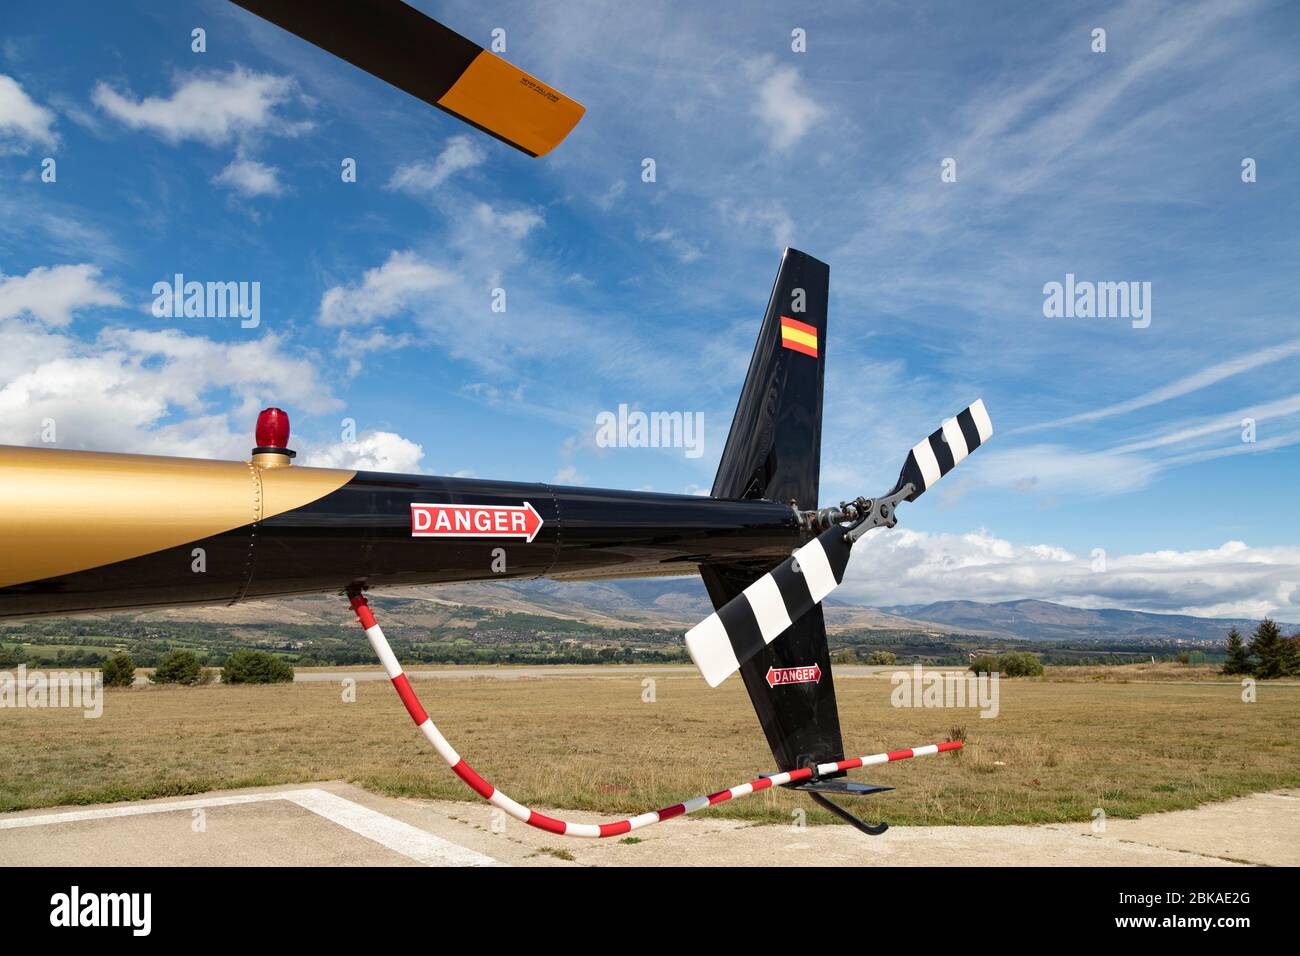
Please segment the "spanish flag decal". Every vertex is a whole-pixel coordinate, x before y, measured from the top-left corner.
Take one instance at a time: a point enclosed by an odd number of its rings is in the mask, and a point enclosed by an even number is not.
[[[781,343],[783,347],[814,357],[818,357],[818,335],[815,327],[786,316],[781,316]]]

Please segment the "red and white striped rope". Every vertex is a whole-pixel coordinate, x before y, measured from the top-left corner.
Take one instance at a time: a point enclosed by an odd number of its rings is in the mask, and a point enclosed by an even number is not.
[[[490,803],[521,822],[549,832],[577,837],[596,838],[621,835],[667,819],[777,786],[813,778],[814,769],[805,768],[774,774],[665,808],[615,822],[600,824],[575,823],[553,818],[518,803],[486,781],[456,752],[427,715],[396,658],[363,595],[355,595],[350,602],[373,648],[412,719],[442,758],[467,785]],[[818,775],[961,749],[961,741],[947,741],[917,748],[870,755],[818,765],[815,771]]]

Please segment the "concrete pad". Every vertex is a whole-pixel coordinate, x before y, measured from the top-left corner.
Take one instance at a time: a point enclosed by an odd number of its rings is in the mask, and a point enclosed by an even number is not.
[[[679,818],[632,833],[635,843],[557,837],[509,819],[503,836],[530,846],[566,850],[577,864],[604,866],[1119,866],[1233,866],[1238,862],[1159,846],[1150,846],[1118,840],[1100,840],[1063,826],[938,827],[894,827],[881,836],[872,838],[843,825],[795,828],[789,825],[763,825],[703,818]],[[487,825],[492,809],[483,805],[422,802],[427,813],[438,815],[452,813],[473,824]],[[590,814],[540,809],[552,815],[580,822],[603,822]]]
[[[0,864],[93,866],[172,865],[420,865],[471,866],[494,865],[499,861],[381,812],[362,791],[336,784],[313,787],[265,788],[190,797],[0,815]],[[364,794],[365,800],[349,799]]]
[[[1186,811],[1153,815],[1134,821],[1109,820],[1103,834],[1093,834],[1091,824],[977,827],[897,827],[874,839],[845,826],[769,826],[700,817],[675,819],[622,838],[595,841],[559,836],[526,826],[480,801],[439,801],[385,797],[337,781],[291,787],[262,788],[95,807],[31,811],[0,815],[0,865],[134,866],[161,865],[456,866],[460,865],[737,866],[1001,866],[1207,866],[1300,865],[1300,789],[1266,793]],[[600,822],[594,815],[539,808],[558,817],[583,822]]]
[[[1134,846],[1159,847],[1201,858],[1210,857],[1268,866],[1300,866],[1300,788],[1269,793],[1258,794],[1188,810],[1151,815],[1134,820],[1107,820],[1104,834],[1094,836],[1088,824],[1077,825],[1074,831],[1104,842]]]

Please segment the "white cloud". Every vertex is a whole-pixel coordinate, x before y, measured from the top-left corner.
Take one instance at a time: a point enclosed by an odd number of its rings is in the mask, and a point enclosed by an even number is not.
[[[331,287],[322,296],[318,317],[320,323],[328,326],[361,325],[393,317],[427,299],[430,293],[453,282],[452,274],[410,251],[393,251],[383,265],[365,272],[360,283]]]
[[[595,203],[603,210],[607,211],[612,208],[625,193],[628,184],[623,180],[615,180],[606,191],[595,199]]]
[[[589,480],[587,476],[580,472],[578,468],[571,463],[560,468],[554,475],[551,480],[552,483],[562,485],[581,485]]]
[[[666,227],[656,230],[638,228],[636,235],[637,239],[643,242],[654,242],[664,245],[682,264],[688,264],[699,259],[703,254],[698,246],[681,236],[672,229]]]
[[[279,169],[250,159],[235,159],[229,164],[211,181],[215,184],[225,186],[245,197],[276,196],[283,194],[284,188],[279,179]]]
[[[724,200],[718,207],[725,220],[734,224],[744,230],[767,229],[773,243],[782,248],[790,245],[794,242],[795,225],[790,216],[776,203],[755,203],[748,205],[738,205]]]
[[[311,449],[303,453],[303,463],[311,466],[402,473],[416,473],[420,471],[424,453],[421,445],[392,432],[376,430],[362,433],[354,442],[340,442],[319,448]]]
[[[967,534],[930,534],[904,529],[870,532],[856,547],[839,597],[871,604],[920,604],[957,599],[993,602],[1031,598],[1088,608],[1111,607],[1165,613],[1181,613],[1215,617],[1255,617],[1274,615],[1283,620],[1300,620],[1300,546],[1253,548],[1240,541],[1230,541],[1217,548],[1186,551],[1165,550],[1134,554],[1105,554],[1105,571],[1094,570],[1094,554],[1078,555],[1052,544],[1017,545],[983,531]]]
[[[307,357],[294,354],[279,336],[227,343],[172,330],[153,331],[107,328],[87,342],[18,318],[0,322],[5,349],[0,352],[0,443],[33,444],[41,440],[42,421],[54,421],[58,447],[122,451],[197,457],[241,458],[248,453],[256,410],[271,403],[311,413],[333,410],[339,405],[318,370]],[[228,409],[218,412],[212,409],[217,399]]]
[[[1119,450],[1090,451],[1060,444],[1039,444],[1005,449],[981,449],[979,457],[972,457],[969,465],[963,463],[967,476],[992,485],[1022,491],[1067,492],[1085,494],[1121,494],[1140,489],[1148,485],[1161,469],[1160,462]]]
[[[757,80],[757,98],[751,110],[765,125],[775,147],[779,150],[789,149],[805,136],[808,131],[826,115],[826,110],[803,91],[801,77],[797,69],[788,65],[776,65],[771,57],[763,59],[750,70],[751,76]]]
[[[294,135],[309,127],[307,123],[290,121],[277,111],[295,97],[296,85],[290,77],[254,72],[237,65],[226,74],[195,74],[178,79],[171,97],[152,96],[137,100],[128,92],[123,94],[101,80],[94,89],[91,99],[98,107],[130,128],[150,131],[172,144],[191,139],[216,146],[255,131]]]
[[[28,314],[49,326],[60,327],[70,323],[75,312],[89,307],[122,305],[122,298],[100,281],[100,268],[89,264],[35,267],[27,275],[6,277],[0,273],[0,321]]]
[[[10,76],[0,74],[0,155],[25,152],[31,145],[56,146],[58,139],[52,128],[56,117],[51,110],[38,104],[30,98],[19,83]]]
[[[488,229],[500,231],[517,241],[526,237],[533,229],[545,222],[540,213],[530,209],[501,210],[481,201],[474,208],[474,217],[478,224]]]
[[[1025,432],[1099,420],[1144,408],[1203,389],[1233,376],[1300,354],[1300,339],[1295,339],[1220,362],[1128,400],[1070,416],[1018,428],[1016,432]]]
[[[456,173],[483,164],[487,155],[484,149],[467,135],[452,137],[434,162],[418,162],[400,166],[393,174],[388,184],[388,188],[412,192],[423,192],[431,190],[439,186]]]

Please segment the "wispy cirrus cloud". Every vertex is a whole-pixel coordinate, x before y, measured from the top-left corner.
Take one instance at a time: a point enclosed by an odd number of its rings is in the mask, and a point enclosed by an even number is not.
[[[1019,427],[1015,432],[1024,433],[1101,420],[1139,410],[1175,399],[1217,384],[1227,379],[1300,354],[1300,338],[1287,341],[1226,360],[1197,371],[1130,399],[1095,409],[1056,419]]]

